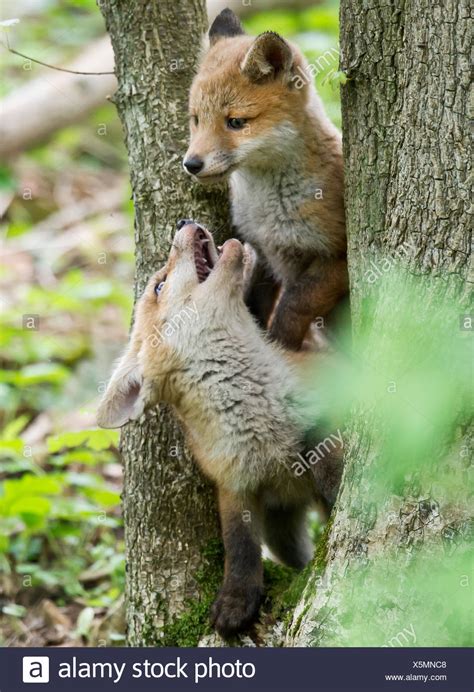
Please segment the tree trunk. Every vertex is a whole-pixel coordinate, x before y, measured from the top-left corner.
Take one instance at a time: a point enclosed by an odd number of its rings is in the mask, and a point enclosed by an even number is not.
[[[342,88],[342,104],[347,218],[354,348],[362,365],[376,366],[370,344],[383,342],[385,353],[390,349],[389,338],[411,323],[414,357],[395,374],[388,366],[378,374],[387,391],[380,391],[380,406],[362,401],[353,411],[346,436],[345,473],[331,526],[292,623],[287,643],[302,646],[367,645],[466,646],[460,621],[452,628],[452,601],[461,598],[455,617],[462,620],[462,603],[467,609],[472,601],[472,586],[467,579],[463,593],[464,540],[469,520],[468,498],[464,487],[470,468],[466,460],[468,422],[457,412],[445,449],[434,449],[429,474],[423,472],[424,433],[436,436],[437,431],[419,425],[414,445],[407,445],[407,470],[396,489],[388,483],[383,493],[374,492],[374,469],[392,462],[383,438],[390,434],[392,422],[377,415],[380,407],[386,407],[384,397],[403,397],[397,411],[412,404],[403,373],[413,380],[425,364],[416,340],[426,324],[434,329],[423,344],[428,351],[443,331],[442,314],[447,304],[453,344],[470,335],[461,333],[459,321],[467,310],[469,253],[468,176],[470,165],[467,121],[469,13],[467,0],[428,0],[361,3],[357,0],[341,0],[341,68],[349,78]],[[380,267],[394,266],[395,256],[405,268],[405,283],[423,294],[417,311],[398,295],[384,289],[386,282],[376,275]],[[425,398],[420,420],[440,394],[436,390]],[[461,395],[453,397],[452,408],[460,406]],[[451,481],[457,486],[454,498],[449,491]],[[391,367],[401,354],[393,353]],[[406,444],[403,436],[391,442]],[[421,411],[412,410],[409,415],[416,418]],[[444,413],[450,415],[449,400]],[[429,388],[429,377],[422,381]]]
[[[229,228],[225,191],[208,193],[185,176],[181,163],[188,137],[187,112],[188,91],[196,68],[202,37],[207,27],[205,0],[162,0],[155,2],[140,0],[102,0],[99,4],[112,40],[119,89],[114,98],[124,129],[129,158],[135,213],[136,265],[136,297],[140,294],[148,278],[166,259],[178,218],[193,218],[206,224],[223,239]],[[182,435],[168,411],[162,409],[151,412],[137,423],[127,426],[121,444],[125,467],[123,499],[125,526],[127,571],[126,583],[128,643],[135,646],[196,644],[206,626],[208,607],[218,581],[221,567],[219,532],[213,491],[199,473],[183,443]]]

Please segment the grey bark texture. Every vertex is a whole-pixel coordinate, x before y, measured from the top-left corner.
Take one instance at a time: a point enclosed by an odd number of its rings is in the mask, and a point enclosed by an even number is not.
[[[183,173],[181,161],[187,147],[188,127],[187,109],[188,91],[196,68],[203,35],[207,29],[205,0],[162,0],[155,2],[140,0],[105,0],[99,3],[114,50],[118,89],[114,98],[123,127],[129,159],[135,214],[136,268],[136,297],[140,294],[148,278],[166,259],[178,218],[195,218],[215,230],[221,242],[229,230],[226,195],[223,191],[208,192],[195,184]],[[218,540],[219,531],[213,490],[200,475],[184,445],[182,436],[169,411],[157,409],[128,427],[122,435],[121,448],[125,466],[123,499],[126,545],[126,587],[128,642],[132,646],[192,644],[199,634],[191,632],[189,623],[180,632],[179,621],[193,620],[198,629],[208,603],[196,614],[213,573],[220,572],[220,559],[212,557],[211,545]]]
[[[366,316],[367,274],[371,259],[399,255],[403,245],[411,250],[401,254],[403,263],[413,277],[431,277],[461,314],[467,311],[470,263],[470,203],[469,180],[471,156],[468,125],[469,43],[469,8],[466,0],[375,1],[341,0],[341,68],[349,78],[342,88],[342,102],[346,203],[354,345],[356,352]],[[406,601],[394,604],[410,613],[410,584],[405,582],[405,559],[414,548],[427,555],[432,547],[456,534],[470,513],[459,498],[457,506],[442,504],[429,487],[414,487],[403,495],[391,495],[380,507],[373,504],[366,471],[377,456],[379,431],[374,424],[374,410],[358,410],[353,415],[346,435],[345,474],[320,566],[311,576],[293,618],[286,644],[304,646],[337,645],[344,641],[341,605],[342,582],[354,567],[371,563],[377,555],[394,550],[398,557],[395,568]],[[396,319],[398,306],[381,293],[371,316],[372,329],[387,330],[387,307]],[[461,473],[462,460],[454,457],[452,474]],[[426,313],[437,310],[437,304],[427,296]],[[366,645],[366,632],[362,631],[357,645]],[[391,609],[385,612],[387,631]],[[446,603],[453,595],[446,592]]]

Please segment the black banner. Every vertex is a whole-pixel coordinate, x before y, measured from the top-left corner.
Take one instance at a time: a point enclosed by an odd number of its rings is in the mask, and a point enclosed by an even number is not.
[[[0,692],[14,692],[31,688],[30,684],[42,684],[41,689],[57,692],[110,692],[114,690],[179,692],[193,690],[197,692],[221,692],[241,690],[247,692],[345,692],[393,690],[456,692],[471,692],[473,688],[473,658],[471,649],[384,648],[380,649],[359,648],[345,649],[281,649],[223,648],[219,649],[93,648],[51,648],[43,649],[11,648],[0,650]]]

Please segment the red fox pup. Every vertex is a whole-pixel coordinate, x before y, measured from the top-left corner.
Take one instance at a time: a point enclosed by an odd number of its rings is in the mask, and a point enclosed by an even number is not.
[[[278,295],[278,301],[270,327],[270,336],[290,348],[298,350],[312,321],[318,317],[326,317],[348,292],[341,136],[326,115],[311,79],[302,79],[308,65],[298,48],[273,32],[265,32],[256,37],[246,36],[237,18],[228,8],[216,18],[209,31],[210,47],[193,82],[190,94],[190,145],[182,163],[187,171],[202,183],[218,181],[229,177],[233,222],[240,236],[257,250],[259,262],[247,303],[263,326],[267,325]]]
[[[111,379],[98,411],[98,423],[103,427],[119,427],[140,416],[146,407],[163,401],[172,405],[183,424],[189,445],[200,468],[217,488],[222,531],[226,555],[224,582],[212,609],[212,620],[219,633],[226,637],[245,629],[257,616],[263,588],[261,541],[284,563],[299,568],[307,564],[312,552],[306,526],[306,512],[314,500],[329,509],[335,500],[340,478],[339,445],[335,444],[313,469],[300,463],[308,433],[315,426],[308,420],[300,399],[300,385],[292,365],[280,348],[265,338],[244,302],[244,249],[236,239],[226,241],[219,256],[209,231],[192,222],[184,222],[176,234],[167,264],[151,278],[136,307],[135,320],[129,344]]]

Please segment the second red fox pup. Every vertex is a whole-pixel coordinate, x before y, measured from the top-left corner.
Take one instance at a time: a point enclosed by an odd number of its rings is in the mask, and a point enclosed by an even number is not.
[[[326,115],[312,82],[306,61],[297,47],[273,32],[265,32],[255,38],[245,34],[238,19],[231,10],[225,9],[215,20],[209,31],[210,47],[203,60],[190,92],[190,144],[183,163],[186,170],[204,184],[229,178],[233,222],[242,238],[252,244],[259,257],[253,288],[247,302],[263,326],[267,326],[280,285],[282,290],[270,330],[271,336],[289,348],[299,348],[311,322],[316,318],[327,316],[348,292],[341,136]]]
[[[240,241],[226,241],[219,256],[209,231],[192,222],[184,222],[175,237],[167,264],[152,277],[136,307],[135,320],[129,344],[112,377],[98,412],[98,423],[103,427],[119,427],[140,416],[146,407],[162,401],[171,404],[183,424],[189,445],[201,469],[217,488],[225,555],[225,573],[223,585],[212,608],[212,618],[217,630],[225,637],[245,629],[257,616],[263,589],[261,546],[262,539],[279,560],[293,567],[302,568],[313,554],[306,526],[307,510],[315,500],[329,510],[335,499],[341,474],[339,438],[313,468],[300,463],[309,432],[315,433],[314,421],[309,421],[300,400],[302,388],[291,363],[280,348],[265,338],[244,302],[244,251]]]

